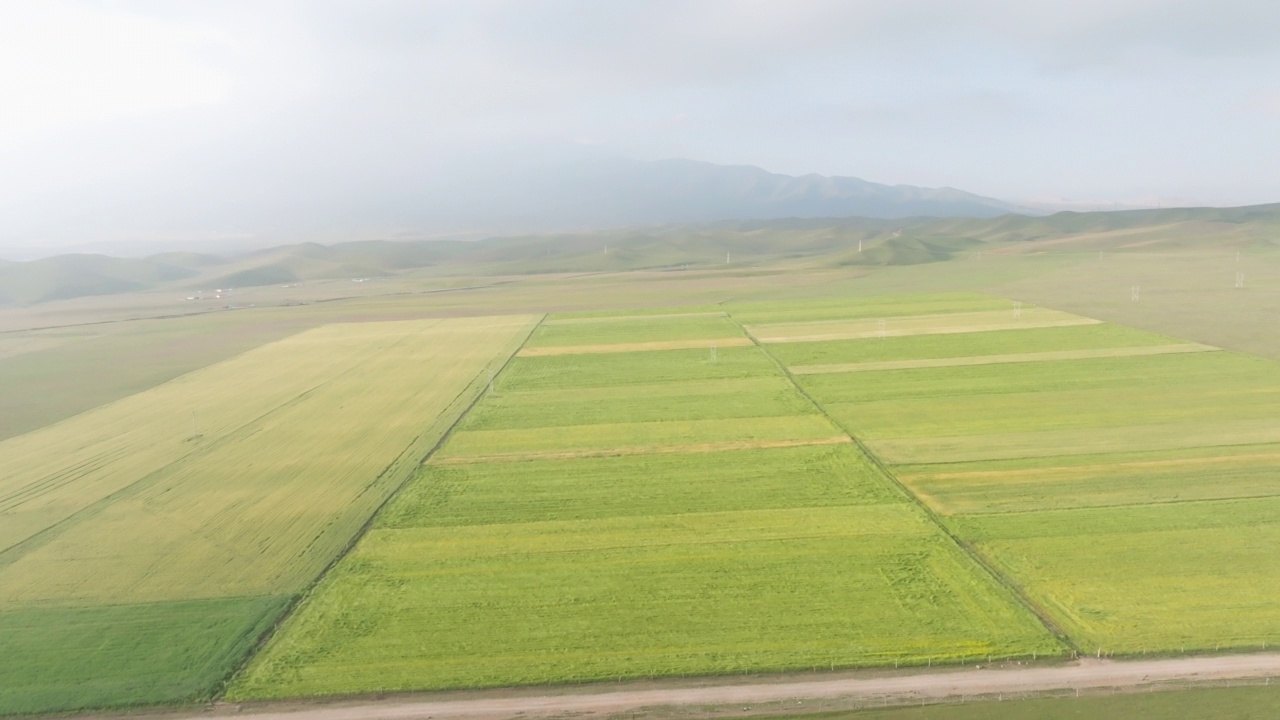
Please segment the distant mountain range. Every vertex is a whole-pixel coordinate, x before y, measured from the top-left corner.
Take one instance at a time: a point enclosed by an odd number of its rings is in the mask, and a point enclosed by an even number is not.
[[[576,233],[547,233],[463,241],[362,241],[333,244],[301,243],[229,256],[174,252],[142,258],[120,258],[103,255],[67,254],[26,262],[0,261],[0,306],[27,305],[61,299],[145,290],[192,292],[344,278],[376,278],[429,269],[442,274],[503,275],[527,273],[619,271],[641,269],[724,267],[726,260],[741,266],[795,258],[829,266],[910,264],[943,261],[975,252],[1135,252],[1275,246],[1280,243],[1280,204],[1233,208],[1200,208],[1081,213],[1064,212],[1042,217],[1007,215],[990,218],[798,218],[658,226]]]
[[[645,162],[613,158],[537,167],[490,185],[492,205],[486,215],[473,220],[549,228],[610,227],[672,223],[702,223],[714,221],[856,216],[870,218],[947,217],[990,217],[1010,213],[1043,214],[999,200],[949,188],[926,188],[907,185],[886,185],[851,177],[817,175],[789,176],[750,166],[734,166],[680,159]]]
[[[99,207],[74,195],[56,199],[57,212],[32,209],[22,221],[0,216],[0,257],[31,259],[47,255],[49,242],[61,242],[61,251],[143,255],[174,249],[227,252],[307,240],[331,243],[359,239],[422,239],[442,236],[484,236],[742,220],[826,217],[904,218],[913,217],[990,217],[1010,213],[1037,215],[1043,212],[954,189],[879,184],[852,177],[788,176],[749,166],[734,166],[680,159],[649,162],[590,155],[536,157],[496,152],[491,156],[424,164],[387,191],[371,187],[345,192],[310,188],[304,183],[282,183],[260,188],[253,178],[239,178],[236,184],[216,177],[196,177],[180,192],[121,187],[110,206]]]

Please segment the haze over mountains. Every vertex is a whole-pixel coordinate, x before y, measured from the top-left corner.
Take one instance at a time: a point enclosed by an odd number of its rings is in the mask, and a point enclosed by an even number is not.
[[[318,280],[374,279],[415,271],[454,276],[488,276],[562,272],[607,272],[646,269],[700,269],[794,261],[820,266],[899,265],[935,262],[978,253],[1075,253],[1192,250],[1222,253],[1242,249],[1274,251],[1280,247],[1280,204],[1231,208],[1194,208],[1083,213],[1065,212],[1040,217],[1012,214],[983,218],[791,218],[651,226],[581,232],[541,233],[474,240],[358,241],[325,245],[308,241],[227,256],[172,251],[143,258],[120,258],[97,254],[66,254],[25,262],[0,261],[0,306],[28,305],[55,300],[145,290],[166,290],[176,294],[219,288],[244,288]]]
[[[157,197],[155,191],[127,190],[107,209],[68,199],[62,209],[20,222],[0,222],[0,257],[27,259],[74,251],[140,256],[178,249],[230,254],[289,242],[315,240],[328,243],[362,239],[417,239],[445,234],[472,236],[793,217],[989,217],[1011,212],[1036,213],[1003,201],[953,189],[880,184],[852,177],[788,176],[749,166],[729,166],[682,159],[646,162],[582,152],[532,158],[519,153],[459,158],[422,168],[416,176],[405,177],[398,192],[376,195],[311,193],[287,182],[272,190],[257,187],[264,179],[247,177],[225,185],[219,178],[205,178],[171,197]]]
[[[871,218],[942,217],[989,217],[1012,212],[1032,212],[1006,202],[950,188],[926,188],[907,185],[886,185],[857,178],[812,174],[789,176],[746,165],[722,165],[685,159],[643,162],[619,158],[603,158],[544,167],[498,181],[495,193],[482,202],[476,202],[454,216],[453,223],[480,226],[488,223],[532,229],[589,228],[793,217],[797,218],[854,216]]]

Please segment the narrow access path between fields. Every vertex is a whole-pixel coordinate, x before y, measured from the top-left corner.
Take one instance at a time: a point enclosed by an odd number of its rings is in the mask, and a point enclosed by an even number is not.
[[[238,715],[254,720],[415,720],[420,719],[497,720],[513,718],[576,716],[611,716],[648,710],[687,718],[784,712],[791,714],[809,709],[904,704],[926,701],[1079,690],[1135,688],[1280,677],[1280,653],[1251,654],[1131,661],[1081,660],[1069,665],[946,670],[908,674],[874,675],[873,671],[813,676],[803,680],[780,678],[696,686],[687,681],[668,681],[668,687],[656,687],[652,681],[636,687],[566,688],[557,695],[545,689],[534,691],[504,691],[503,696],[460,696],[414,699],[410,695],[383,701],[346,702],[284,708],[268,705],[257,707],[226,705],[185,716],[192,719],[214,715]]]

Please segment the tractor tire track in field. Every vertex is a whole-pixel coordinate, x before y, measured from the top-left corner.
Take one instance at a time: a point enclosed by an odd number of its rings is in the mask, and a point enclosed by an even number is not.
[[[729,313],[729,317],[760,350],[773,361],[799,394],[806,398],[822,416],[847,435],[850,439],[869,460],[892,484],[918,507],[938,530],[990,577],[1013,596],[1017,602],[1034,615],[1042,626],[1051,634],[1074,656],[1080,656],[1080,649],[1057,624],[1049,613],[1032,600],[1022,587],[1012,580],[974,547],[952,531],[937,513],[891,471],[889,467],[852,432],[833,417],[819,401],[803,388],[789,368],[769,351],[768,346]]]
[[[382,511],[415,477],[415,473],[409,472],[386,496],[373,510],[347,543],[317,575],[305,589],[295,595],[276,619],[255,641],[252,648],[232,671],[227,674],[218,685],[214,697],[221,697],[233,679],[241,673],[297,610],[301,604],[327,576],[358,544],[369,531]],[[429,449],[419,457],[416,467],[424,466],[451,437],[457,428],[488,393],[489,386],[482,384],[479,388]],[[544,313],[530,328],[527,334],[515,344],[510,353],[493,374],[493,382],[498,379],[541,325],[546,318]],[[481,384],[488,366],[479,371],[475,377],[450,404],[465,396],[477,383]],[[405,452],[409,452],[417,443],[421,435],[412,440],[404,452],[389,464],[379,476],[378,481],[392,468],[403,460]]]
[[[1163,690],[1235,680],[1260,680],[1280,676],[1280,653],[1168,658],[1136,661],[1081,660],[1067,665],[972,668],[924,672],[863,672],[755,678],[749,681],[707,684],[707,680],[670,680],[557,689],[477,691],[403,696],[384,700],[358,699],[252,705],[221,704],[197,712],[165,714],[167,720],[191,720],[214,717],[241,717],[251,720],[490,720],[579,717],[714,718],[773,715],[974,700],[993,700],[1007,696],[1060,695],[1074,691]]]

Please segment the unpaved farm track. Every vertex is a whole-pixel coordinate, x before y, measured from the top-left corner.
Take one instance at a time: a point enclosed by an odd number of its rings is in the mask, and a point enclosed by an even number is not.
[[[1075,690],[1126,689],[1280,677],[1280,653],[1252,654],[1131,661],[1084,660],[1068,665],[950,670],[894,675],[852,674],[812,675],[803,680],[783,677],[713,685],[674,681],[666,688],[654,683],[606,688],[567,688],[554,693],[544,689],[450,697],[408,696],[382,701],[351,701],[327,704],[249,707],[221,705],[210,711],[168,717],[205,718],[227,714],[255,720],[500,720],[512,718],[605,717],[648,711],[647,715],[672,715],[684,718],[755,714],[772,709],[791,714],[817,704],[829,709],[843,700],[851,707],[928,701]]]

